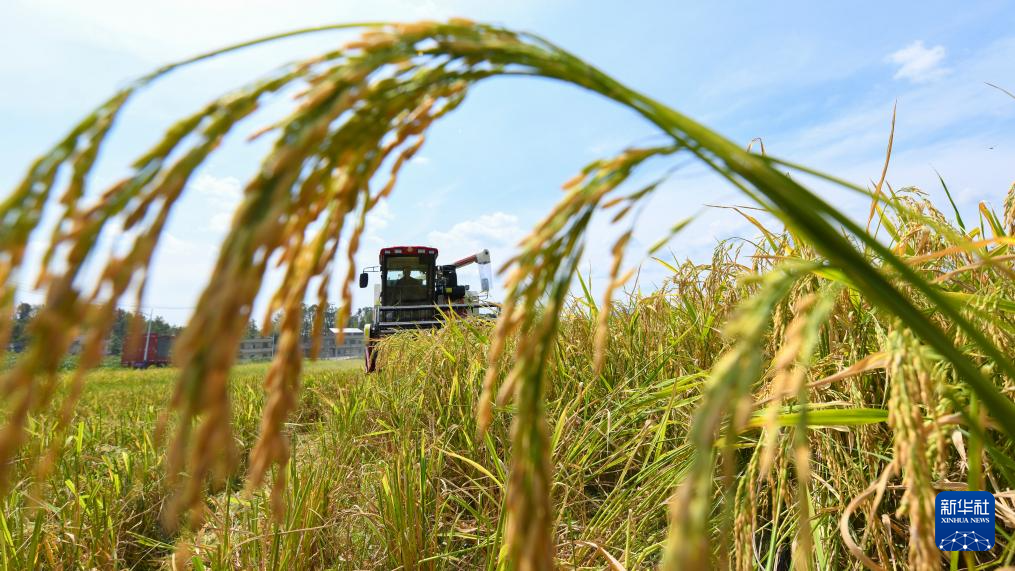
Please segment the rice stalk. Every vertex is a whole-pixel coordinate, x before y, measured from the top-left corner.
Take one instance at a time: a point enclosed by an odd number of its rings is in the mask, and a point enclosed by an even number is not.
[[[889,339],[891,389],[889,425],[894,429],[896,456],[901,461],[903,480],[906,489],[901,501],[900,512],[904,510],[910,521],[910,542],[909,561],[911,568],[920,570],[939,568],[940,556],[933,541],[934,493],[930,485],[931,475],[924,426],[924,407],[931,407],[933,390],[931,378],[932,368],[904,332],[895,332]]]
[[[1015,236],[1015,183],[1013,183],[1006,196],[1003,203],[1004,209],[1004,220],[1007,227],[1007,232],[1009,236]]]

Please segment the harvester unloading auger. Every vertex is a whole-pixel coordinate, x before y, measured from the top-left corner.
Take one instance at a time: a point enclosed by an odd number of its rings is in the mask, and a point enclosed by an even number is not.
[[[485,249],[448,265],[437,265],[438,250],[430,247],[399,246],[382,248],[379,257],[380,265],[364,269],[359,278],[359,288],[366,288],[369,282],[369,272],[380,272],[380,284],[375,285],[374,305],[370,321],[364,328],[365,346],[365,364],[367,372],[372,372],[376,366],[378,343],[382,337],[406,329],[427,329],[441,327],[450,316],[495,315],[500,305],[487,300],[492,278],[489,251]],[[478,264],[481,285],[479,293],[471,291],[469,285],[459,285],[457,271],[472,264]]]

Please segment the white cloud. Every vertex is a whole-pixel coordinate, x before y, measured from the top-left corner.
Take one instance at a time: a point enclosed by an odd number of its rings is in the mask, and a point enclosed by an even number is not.
[[[927,48],[922,40],[917,40],[888,56],[888,61],[900,66],[894,75],[894,79],[905,79],[915,83],[925,83],[939,79],[950,71],[940,65],[946,54],[946,48],[942,45]]]
[[[383,230],[389,227],[391,222],[397,217],[391,211],[388,201],[384,200],[375,205],[373,209],[367,214],[364,238],[366,242],[375,244],[386,245],[386,241],[384,237],[379,234],[377,230]]]
[[[213,215],[209,221],[209,227],[216,232],[225,232],[230,229],[233,217],[233,212],[220,212]]]
[[[366,225],[368,230],[380,229],[384,229],[388,227],[391,221],[395,219],[395,215],[391,212],[389,204],[386,200],[376,204],[367,215]]]
[[[161,238],[161,248],[166,252],[172,254],[188,254],[194,252],[194,245],[190,242],[176,236],[169,232],[165,232]]]
[[[473,251],[482,248],[497,248],[512,247],[527,233],[521,227],[517,216],[498,211],[491,214],[484,214],[474,219],[460,222],[451,227],[447,232],[433,231],[427,234],[432,244],[447,244],[449,248],[458,251],[461,245],[469,245]]]
[[[241,183],[236,177],[218,177],[207,174],[201,174],[189,187],[203,197],[210,214],[209,227],[216,232],[224,232],[229,229],[236,208],[240,202],[242,196]]]
[[[893,104],[897,104],[897,117],[891,174],[896,173],[905,152],[914,158],[936,184],[936,177],[921,150],[945,140],[957,141],[971,137],[979,138],[978,142],[969,142],[969,152],[976,146],[986,154],[992,146],[998,148],[992,154],[999,155],[1011,139],[1010,130],[1002,127],[1015,117],[1015,108],[1009,99],[982,83],[988,81],[1005,85],[1015,81],[1015,73],[1009,62],[1015,57],[1015,37],[997,41],[954,62],[945,80],[932,84],[894,84],[846,106],[841,106],[836,114],[819,121],[811,119],[800,128],[765,136],[769,152],[803,162],[809,166],[840,175],[860,175],[854,180],[862,184],[879,175],[890,128]],[[968,175],[1010,176],[1010,172],[998,166],[1002,163],[998,161],[984,173],[967,172]],[[910,184],[916,181],[896,179],[892,183]]]
[[[208,197],[214,202],[234,206],[239,203],[241,196],[241,183],[236,177],[217,177],[207,174],[201,174],[190,186],[196,191]]]
[[[416,202],[416,206],[422,210],[431,211],[435,211],[444,205],[451,193],[457,190],[459,185],[457,183],[446,185],[435,190],[426,192],[425,197]]]
[[[475,253],[483,249],[489,249],[494,271],[502,267],[503,263],[516,253],[516,245],[527,233],[527,229],[523,228],[518,217],[501,211],[497,211],[455,224],[447,231],[433,231],[428,234],[429,243],[438,249],[440,263],[449,263],[455,260]],[[477,266],[469,266],[459,271],[459,282],[476,287],[480,283]],[[503,294],[501,280],[502,276],[495,276],[492,286],[493,299],[500,299]]]

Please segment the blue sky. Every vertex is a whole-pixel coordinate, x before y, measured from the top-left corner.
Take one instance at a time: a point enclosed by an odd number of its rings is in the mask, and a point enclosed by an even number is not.
[[[1015,91],[1015,5],[1004,2],[849,3],[838,6],[810,2],[726,3],[430,0],[320,1],[236,1],[6,0],[0,12],[0,194],[13,187],[30,161],[118,86],[160,64],[223,45],[287,29],[341,21],[439,19],[457,15],[541,33],[623,81],[745,144],[761,136],[769,153],[814,166],[864,185],[880,174],[893,103],[898,103],[895,151],[888,179],[895,187],[917,185],[943,201],[935,169],[945,178],[968,218],[982,199],[998,207],[1015,177],[1015,101],[983,83],[990,82]],[[372,264],[378,247],[391,244],[429,244],[450,258],[490,247],[496,264],[559,197],[560,184],[590,161],[651,138],[655,132],[639,118],[587,93],[543,79],[495,79],[474,89],[460,110],[436,126],[419,156],[408,166],[390,203],[373,217],[359,264]],[[249,144],[236,135],[195,179],[177,210],[157,259],[146,302],[172,321],[184,322],[208,275],[243,180],[253,172],[266,143]],[[339,45],[348,37],[337,32],[269,45],[193,67],[164,80],[134,100],[117,128],[93,180],[96,189],[113,182],[174,118],[284,62]],[[695,223],[669,245],[677,258],[706,256],[717,239],[755,233],[731,212],[703,208],[704,204],[747,204],[747,200],[700,168],[689,167],[674,175],[643,213],[629,254],[632,264],[644,259],[644,249],[676,221],[697,214]],[[598,220],[589,239],[588,267],[601,282],[613,229]],[[835,204],[860,217],[867,205],[846,192],[818,187]],[[648,289],[665,275],[655,262],[645,262],[643,284]],[[239,132],[245,135],[266,123],[255,119]],[[357,290],[357,306],[369,303],[369,295]],[[38,295],[24,290],[22,300],[35,301]]]

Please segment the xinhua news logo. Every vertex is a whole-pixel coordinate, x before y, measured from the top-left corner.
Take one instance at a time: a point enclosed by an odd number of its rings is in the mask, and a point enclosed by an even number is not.
[[[945,491],[937,494],[935,501],[935,543],[943,551],[983,551],[991,549],[995,543],[995,501],[991,492],[977,491]]]

